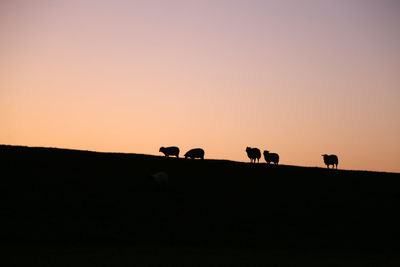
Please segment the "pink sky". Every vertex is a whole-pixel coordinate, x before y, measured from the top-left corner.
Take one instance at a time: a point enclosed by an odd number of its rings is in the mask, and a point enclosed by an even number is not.
[[[0,6],[0,144],[45,146],[117,152],[157,154],[160,146],[178,145],[183,152],[198,146],[205,149],[207,158],[248,161],[245,151],[246,145],[279,153],[283,164],[311,166],[323,166],[321,154],[338,154],[339,168],[400,172],[400,16],[400,4],[396,1],[345,0],[273,1],[226,0],[178,1],[6,1],[2,0]]]

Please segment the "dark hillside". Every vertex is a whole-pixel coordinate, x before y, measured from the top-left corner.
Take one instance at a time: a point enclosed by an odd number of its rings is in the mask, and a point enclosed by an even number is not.
[[[1,174],[0,184],[2,195],[0,233],[3,247],[26,247],[30,244],[47,249],[37,253],[47,255],[53,246],[112,246],[131,248],[131,253],[147,254],[137,249],[158,247],[160,255],[173,258],[171,250],[187,248],[186,255],[199,256],[198,250],[205,250],[215,256],[209,261],[237,263],[232,257],[247,257],[255,261],[265,259],[263,255],[274,255],[290,251],[325,252],[305,259],[319,259],[320,263],[340,251],[345,261],[355,260],[352,255],[373,255],[372,263],[384,260],[394,263],[400,263],[395,253],[399,248],[400,235],[398,213],[400,209],[400,175],[392,173],[334,170],[289,166],[273,166],[217,160],[188,160],[136,154],[103,153],[47,148],[35,148],[11,146],[0,146]],[[148,175],[158,171],[164,171],[169,174],[168,188],[164,191],[148,179]],[[224,255],[217,254],[212,248],[224,251]],[[51,262],[58,262],[56,257]]]

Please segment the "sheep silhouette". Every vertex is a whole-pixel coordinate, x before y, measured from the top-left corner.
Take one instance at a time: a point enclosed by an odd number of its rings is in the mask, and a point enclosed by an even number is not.
[[[269,165],[272,161],[276,166],[279,162],[279,155],[276,153],[271,153],[267,150],[266,150],[263,152],[265,160]]]
[[[257,158],[258,163],[261,157],[261,153],[259,149],[257,148],[255,148],[247,147],[246,150],[248,156],[250,160],[250,162],[254,162],[255,163]]]
[[[205,153],[203,149],[199,148],[194,148],[196,149],[192,149],[186,152],[184,156],[185,156],[186,160],[188,158],[193,159],[197,158],[204,159],[204,155]]]
[[[331,155],[324,154],[320,156],[323,156],[324,163],[326,164],[328,169],[329,169],[329,165],[332,165],[332,169],[333,167],[334,169],[336,164],[336,170],[337,168],[338,162],[338,158],[337,156],[332,154],[333,155]]]
[[[178,147],[172,146],[170,147],[160,147],[159,152],[165,153],[163,154],[167,157],[169,157],[170,155],[175,156],[178,158],[179,158],[179,153],[180,151]]]

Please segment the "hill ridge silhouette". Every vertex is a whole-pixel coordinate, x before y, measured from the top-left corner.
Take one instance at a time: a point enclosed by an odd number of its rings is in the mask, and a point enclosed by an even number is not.
[[[14,145],[0,144],[0,150],[10,151],[11,150],[26,150],[49,151],[66,152],[89,153],[107,155],[121,155],[137,157],[148,157],[149,159],[154,158],[160,159],[165,157],[161,155],[146,154],[129,152],[119,152],[99,151],[79,149],[69,148],[48,147],[32,146]],[[335,171],[363,172],[375,173],[400,174],[400,173],[387,171],[368,170],[346,169],[342,169],[340,168]],[[299,168],[325,169],[327,168],[323,166],[322,159],[321,161],[321,166],[309,166],[293,165],[281,164],[274,167]],[[252,164],[246,161],[239,161],[227,159],[220,159],[206,158],[203,160],[210,161],[225,162],[241,164]],[[174,158],[168,159],[166,160],[190,160],[183,157],[178,159]],[[260,164],[265,165],[265,162],[260,162]]]
[[[55,243],[62,247],[66,244],[77,247],[87,244],[91,246],[120,246],[127,248],[157,247],[160,251],[189,248],[188,256],[202,249],[221,248],[234,254],[277,250],[281,253],[303,251],[317,254],[321,250],[333,252],[342,251],[342,255],[354,250],[373,251],[397,251],[400,247],[400,220],[397,215],[400,205],[400,175],[395,173],[341,170],[311,167],[258,164],[220,160],[189,160],[139,154],[95,152],[53,148],[34,148],[1,145],[0,150],[1,174],[0,185],[2,195],[0,220],[4,226],[0,228],[1,243],[7,252],[10,245],[43,244],[45,256]],[[166,190],[161,190],[148,176],[161,171],[169,175]],[[397,254],[389,254],[396,263],[400,263]],[[264,253],[254,254],[255,259],[264,259]],[[387,255],[375,254],[378,258]]]

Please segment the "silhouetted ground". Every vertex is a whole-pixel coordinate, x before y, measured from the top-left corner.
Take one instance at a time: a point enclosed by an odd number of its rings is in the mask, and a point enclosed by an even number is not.
[[[1,262],[18,265],[59,266],[173,265],[236,264],[240,265],[261,264],[349,265],[400,265],[400,235],[398,214],[400,210],[400,174],[356,171],[348,171],[288,166],[273,166],[217,160],[189,160],[134,154],[102,153],[61,149],[0,146],[2,200],[1,205]],[[164,171],[169,174],[169,184],[167,190],[160,189],[146,177],[156,171]]]

